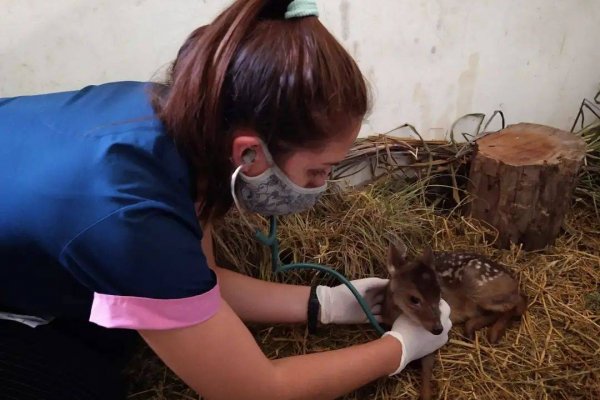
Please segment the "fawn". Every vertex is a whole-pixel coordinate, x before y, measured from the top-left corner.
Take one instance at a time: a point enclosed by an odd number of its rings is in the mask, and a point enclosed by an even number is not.
[[[471,253],[433,252],[430,248],[426,248],[421,256],[411,261],[406,259],[407,248],[401,241],[389,246],[387,265],[390,276],[390,280],[386,288],[382,314],[383,323],[391,326],[396,318],[403,312],[435,335],[442,333],[439,308],[440,296],[448,303],[451,309],[450,319],[454,323],[465,323],[465,336],[472,338],[476,330],[489,326],[488,339],[491,343],[496,343],[502,336],[513,317],[519,317],[525,312],[527,300],[519,291],[518,283],[501,265],[480,255]],[[427,400],[431,398],[431,377],[435,354],[430,354],[421,360],[421,398]]]

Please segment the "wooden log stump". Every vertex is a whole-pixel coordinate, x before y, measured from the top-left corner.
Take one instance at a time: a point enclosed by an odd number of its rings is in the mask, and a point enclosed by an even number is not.
[[[526,123],[520,123],[483,137],[476,142],[475,151],[470,170],[469,192],[472,196],[468,211],[472,217],[487,222],[498,230],[499,236],[495,246],[501,248],[509,248],[511,242],[523,245],[524,250],[537,250],[553,244],[559,233],[565,214],[570,207],[573,189],[576,185],[579,170],[584,160],[587,145],[580,137],[568,132],[545,126]]]

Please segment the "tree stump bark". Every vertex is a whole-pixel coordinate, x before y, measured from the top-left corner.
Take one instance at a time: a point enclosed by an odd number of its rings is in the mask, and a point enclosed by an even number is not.
[[[495,246],[501,248],[509,248],[511,242],[522,245],[525,250],[537,250],[553,244],[559,233],[565,214],[570,207],[573,190],[577,183],[578,174],[586,153],[586,144],[581,138],[571,133],[545,126],[525,123],[521,123],[483,137],[476,142],[475,151],[470,170],[469,192],[472,198],[469,207],[469,214],[473,217],[488,223],[498,230],[499,236]]]

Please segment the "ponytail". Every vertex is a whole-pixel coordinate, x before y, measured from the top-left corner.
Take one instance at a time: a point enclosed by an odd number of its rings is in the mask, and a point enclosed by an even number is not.
[[[317,146],[335,135],[349,118],[362,118],[368,109],[367,91],[363,76],[350,56],[314,16],[287,20],[284,17],[289,1],[269,0],[238,0],[223,12],[210,24],[194,31],[182,47],[172,66],[168,87],[155,104],[159,117],[180,150],[189,161],[194,172],[197,186],[197,196],[202,205],[199,217],[203,220],[215,219],[225,214],[232,204],[228,182],[234,166],[230,162],[232,133],[235,128],[249,128],[255,130],[275,156],[287,150]]]

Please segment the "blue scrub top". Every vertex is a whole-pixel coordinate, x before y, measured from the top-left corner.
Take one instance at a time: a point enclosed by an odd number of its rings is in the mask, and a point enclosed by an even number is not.
[[[0,311],[47,317],[85,319],[103,326],[137,329],[164,329],[187,326],[204,321],[216,312],[220,298],[215,274],[209,268],[200,246],[202,235],[195,213],[191,177],[188,165],[155,115],[150,102],[150,84],[138,82],[119,82],[83,88],[77,91],[0,99]]]

